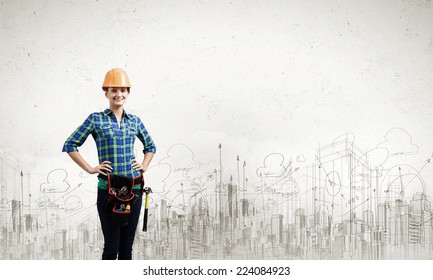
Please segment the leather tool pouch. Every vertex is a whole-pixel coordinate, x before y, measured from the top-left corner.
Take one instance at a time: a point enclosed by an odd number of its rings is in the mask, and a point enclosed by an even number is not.
[[[112,214],[113,219],[121,226],[126,226],[128,223],[128,218],[131,213],[132,206],[135,202],[137,200],[138,196],[132,192],[134,186],[141,183],[143,185],[142,175],[138,177],[134,178],[117,175],[108,174],[108,194],[109,194],[107,202],[104,208],[105,211]]]

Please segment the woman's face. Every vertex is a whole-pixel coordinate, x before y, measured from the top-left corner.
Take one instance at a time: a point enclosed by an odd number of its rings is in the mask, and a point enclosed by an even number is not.
[[[109,100],[110,106],[118,107],[123,106],[126,101],[127,97],[129,96],[129,92],[127,87],[109,87],[105,95]]]

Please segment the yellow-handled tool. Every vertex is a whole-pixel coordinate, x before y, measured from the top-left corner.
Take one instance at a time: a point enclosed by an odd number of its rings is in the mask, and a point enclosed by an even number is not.
[[[144,189],[143,190],[146,195],[145,196],[145,208],[143,224],[143,228],[142,230],[146,232],[147,231],[148,213],[148,206],[149,194],[153,192],[152,191],[150,187],[144,187]]]

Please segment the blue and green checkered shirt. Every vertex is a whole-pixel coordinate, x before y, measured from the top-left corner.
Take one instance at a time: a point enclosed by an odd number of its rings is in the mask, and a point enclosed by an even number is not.
[[[68,138],[64,144],[62,151],[67,152],[79,151],[77,147],[82,145],[91,133],[97,145],[99,163],[110,161],[113,169],[112,174],[134,177],[139,176],[142,172],[132,169],[132,159],[135,159],[134,150],[135,136],[143,143],[143,150],[144,154],[149,152],[156,153],[156,148],[153,141],[139,117],[129,114],[124,111],[120,127],[118,125],[115,115],[109,108],[102,112],[92,113]]]

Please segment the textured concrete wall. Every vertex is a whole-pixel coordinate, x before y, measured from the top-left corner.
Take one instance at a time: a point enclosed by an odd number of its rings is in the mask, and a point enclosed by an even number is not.
[[[100,89],[105,72],[112,67],[122,67],[127,70],[133,83],[132,94],[126,109],[142,117],[162,151],[175,143],[185,143],[201,154],[224,142],[228,155],[257,153],[258,158],[269,152],[285,150],[291,153],[305,153],[322,142],[328,142],[342,133],[354,132],[364,148],[382,140],[385,132],[394,127],[401,127],[409,131],[421,146],[429,144],[432,134],[433,13],[430,0],[403,1],[233,1],[1,1],[0,66],[3,92],[0,112],[1,146],[25,159],[65,158],[58,155],[63,139],[91,112],[104,109],[108,104]]]
[[[227,183],[232,175],[235,184],[241,185],[237,171],[236,155],[247,162],[246,175],[252,188],[260,186],[260,172],[282,177],[289,165],[299,170],[297,177],[284,182],[281,187],[288,193],[295,189],[304,192],[311,185],[309,166],[318,166],[316,148],[337,142],[346,137],[366,154],[373,168],[391,170],[376,181],[380,184],[398,174],[398,164],[411,166],[403,174],[409,182],[411,173],[423,178],[412,193],[433,184],[432,167],[426,160],[432,158],[433,117],[433,8],[430,0],[392,1],[189,1],[183,0],[161,1],[22,1],[0,0],[0,121],[3,181],[12,182],[7,159],[11,154],[25,173],[24,193],[40,194],[42,185],[57,178],[61,181],[67,178],[71,189],[80,186],[88,192],[77,191],[69,201],[73,210],[80,202],[83,207],[93,204],[95,198],[96,178],[84,175],[61,150],[64,140],[91,112],[103,110],[109,105],[100,88],[106,71],[114,67],[122,67],[128,72],[132,85],[132,91],[125,109],[140,116],[156,142],[158,151],[153,162],[155,176],[148,175],[160,188],[161,197],[171,199],[164,194],[176,181],[187,180],[194,187],[193,179],[199,178],[206,188],[216,185],[210,174],[219,167],[220,153],[217,145],[222,144],[223,184]],[[89,139],[81,150],[90,163],[96,165],[97,161],[93,140]],[[23,193],[9,185],[2,193],[19,200]],[[312,196],[300,198],[298,207],[311,202]],[[322,195],[333,194],[335,186],[331,184]],[[328,167],[323,178],[340,168]],[[283,211],[290,215],[290,209],[281,208],[269,215]],[[200,163],[200,171],[191,175],[195,165]],[[368,183],[377,185],[374,177]]]

